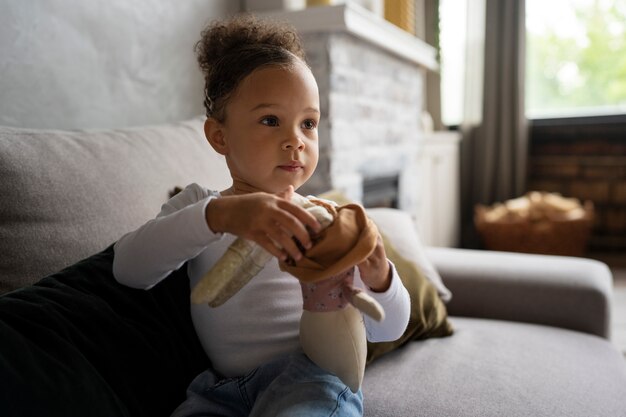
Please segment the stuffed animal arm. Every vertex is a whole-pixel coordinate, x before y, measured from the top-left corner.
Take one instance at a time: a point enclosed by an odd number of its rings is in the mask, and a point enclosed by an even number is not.
[[[367,344],[364,326],[360,311],[378,321],[384,320],[384,311],[378,302],[366,293],[352,286],[354,266],[314,282],[300,280],[303,297],[303,312],[300,323],[300,340],[304,352],[314,363],[337,376],[355,393],[360,387],[363,379],[367,350]],[[225,253],[203,277],[193,289],[191,295],[191,301],[195,304],[207,303],[211,308],[222,305],[257,274],[273,256],[258,244],[239,237],[229,247]],[[325,230],[336,220],[336,212],[325,205],[294,193],[292,202],[301,206],[315,216]],[[327,240],[334,236],[326,236]]]
[[[273,256],[259,245],[243,238],[237,238],[229,247],[226,252],[215,264],[212,269],[203,276],[191,293],[191,299],[194,304],[206,303],[212,307],[217,307],[223,304],[253,278]],[[308,199],[295,193],[291,201],[304,208],[316,218],[323,229],[329,226],[334,220],[332,215],[322,207],[314,204]]]

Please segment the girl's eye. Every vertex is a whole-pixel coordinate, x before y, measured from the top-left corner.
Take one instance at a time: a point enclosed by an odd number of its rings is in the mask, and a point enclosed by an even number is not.
[[[307,129],[308,130],[312,130],[316,128],[317,124],[315,120],[309,119],[307,120],[305,120],[302,124],[303,128]]]
[[[273,116],[267,116],[262,119],[261,118],[261,123],[267,126],[271,127],[275,127],[279,126],[278,119],[277,117]]]

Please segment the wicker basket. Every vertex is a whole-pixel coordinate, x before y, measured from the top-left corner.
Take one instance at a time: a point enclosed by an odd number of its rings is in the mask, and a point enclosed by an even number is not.
[[[585,214],[582,218],[570,220],[561,218],[545,218],[538,220],[522,219],[499,221],[486,221],[485,214],[489,207],[476,205],[474,221],[476,228],[486,248],[492,250],[531,253],[571,256],[584,256],[593,225],[594,209],[592,201],[586,201],[583,206]]]

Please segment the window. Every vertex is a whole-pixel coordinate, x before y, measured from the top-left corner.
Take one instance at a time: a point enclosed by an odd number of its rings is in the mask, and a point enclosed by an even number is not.
[[[526,0],[527,53],[526,62],[526,113],[529,118],[545,118],[600,115],[626,113],[626,0]]]
[[[527,53],[526,58],[526,113],[529,119],[541,119],[626,114],[626,0],[526,0]],[[472,8],[472,0],[439,0],[440,25],[442,121],[449,126],[459,124],[463,118],[464,80],[466,65],[465,45],[467,37],[468,4]]]
[[[442,123],[449,126],[461,124],[463,116],[463,97],[465,78],[465,53],[467,5],[466,1],[450,0],[440,0],[439,4],[440,28],[439,40],[440,44],[441,99]]]

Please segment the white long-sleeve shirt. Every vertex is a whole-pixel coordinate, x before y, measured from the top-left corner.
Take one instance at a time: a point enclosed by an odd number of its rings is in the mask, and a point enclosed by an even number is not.
[[[224,304],[216,308],[205,305],[191,305],[191,317],[200,341],[215,369],[226,377],[240,376],[273,359],[299,350],[299,323],[302,312],[302,296],[299,281],[289,274],[280,270],[276,258],[272,258],[261,272]],[[221,197],[218,192],[208,190],[196,184],[191,184],[163,205],[159,215],[134,231],[123,236],[114,246],[113,274],[119,283],[135,288],[149,289],[186,263],[191,289],[223,254],[237,236],[215,233],[208,227],[205,216],[205,209],[210,200]],[[363,316],[368,339],[374,342],[394,340],[401,336],[408,324],[410,304],[409,295],[392,264],[392,281],[388,290],[381,293],[371,291],[364,285],[356,267],[354,285],[364,289],[385,308],[386,318],[380,323]]]

